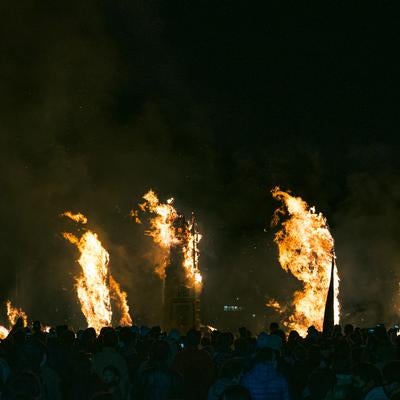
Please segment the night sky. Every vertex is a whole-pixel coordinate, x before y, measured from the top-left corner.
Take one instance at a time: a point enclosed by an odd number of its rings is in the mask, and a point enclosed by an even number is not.
[[[1,5],[0,112],[0,253],[0,302],[10,298],[31,316],[57,323],[66,320],[83,323],[73,288],[73,276],[79,272],[76,249],[63,239],[60,232],[77,230],[75,225],[59,216],[66,208],[88,215],[90,228],[97,232],[111,256],[110,269],[128,292],[129,302],[139,323],[160,323],[160,283],[152,272],[155,248],[142,227],[135,224],[128,215],[150,187],[164,200],[174,195],[177,208],[188,215],[195,210],[203,234],[201,266],[204,275],[203,310],[204,321],[214,324],[230,324],[222,309],[224,304],[239,304],[245,308],[239,319],[256,330],[276,315],[268,315],[263,303],[270,295],[282,301],[289,299],[297,283],[279,267],[270,221],[277,204],[269,193],[275,185],[290,189],[326,215],[334,237],[342,281],[341,298],[344,320],[357,323],[395,322],[400,303],[400,213],[398,45],[395,40],[398,22],[388,1],[369,9],[367,4],[358,7],[343,3],[287,5],[225,1],[80,1],[38,2],[23,0],[16,5],[9,2]]]

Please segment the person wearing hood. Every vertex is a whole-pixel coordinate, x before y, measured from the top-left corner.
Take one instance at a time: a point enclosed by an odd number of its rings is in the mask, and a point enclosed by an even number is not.
[[[279,346],[282,342],[278,343],[276,339],[281,339],[277,336],[271,336],[263,333],[259,335],[257,342],[257,351],[253,361],[253,365],[247,373],[242,378],[242,384],[249,391],[252,400],[289,400],[289,390],[287,381],[277,370],[276,352],[279,350]]]

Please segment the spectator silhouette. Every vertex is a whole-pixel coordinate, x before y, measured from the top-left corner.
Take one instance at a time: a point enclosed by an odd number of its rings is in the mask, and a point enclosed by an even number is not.
[[[289,390],[287,382],[278,372],[276,368],[276,358],[273,350],[263,341],[258,345],[262,347],[257,352],[251,369],[244,376],[241,383],[247,388],[251,395],[252,400],[263,400],[267,399],[274,400],[289,400]]]
[[[200,343],[201,333],[193,328],[187,334],[185,348],[180,352],[176,354],[173,364],[173,369],[182,375],[184,383],[184,390],[183,394],[185,399],[202,400],[206,399],[209,388],[211,385],[215,376],[214,367],[212,360],[207,352],[198,348]]]

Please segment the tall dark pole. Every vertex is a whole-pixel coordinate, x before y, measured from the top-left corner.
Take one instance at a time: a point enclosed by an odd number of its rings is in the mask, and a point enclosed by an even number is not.
[[[334,278],[335,262],[334,255],[332,255],[331,274],[329,287],[326,300],[324,316],[323,327],[323,332],[325,335],[329,335],[332,333],[334,326]]]

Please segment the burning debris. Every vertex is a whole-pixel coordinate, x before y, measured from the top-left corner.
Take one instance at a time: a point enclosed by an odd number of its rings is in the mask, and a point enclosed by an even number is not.
[[[275,235],[274,240],[278,247],[280,264],[285,271],[289,272],[303,284],[303,289],[296,291],[292,302],[293,312],[286,321],[287,329],[296,330],[302,335],[306,335],[308,326],[314,325],[318,330],[322,330],[325,304],[330,281],[331,265],[334,248],[334,241],[327,224],[325,217],[320,213],[316,213],[315,208],[308,206],[306,202],[299,197],[295,197],[277,187],[272,190],[272,196],[283,203],[274,213],[272,225],[276,226],[280,223],[280,228]],[[334,275],[334,322],[339,323],[339,304],[338,300],[339,288],[338,272],[335,266]]]
[[[6,304],[7,308],[7,315],[9,320],[10,326],[10,327],[14,326],[19,318],[22,318],[24,326],[25,327],[27,326],[28,318],[26,313],[20,308],[13,307],[11,302],[9,299]]]
[[[165,261],[160,265],[155,268],[155,272],[161,279],[165,278],[166,272],[167,262],[171,249],[175,246],[181,246],[183,254],[183,258],[182,267],[184,268],[187,280],[187,286],[200,292],[202,284],[202,277],[198,266],[199,254],[198,244],[203,236],[198,231],[194,216],[190,222],[186,222],[183,216],[178,213],[173,205],[174,198],[167,199],[166,203],[161,203],[154,192],[151,190],[143,196],[144,202],[139,205],[140,211],[151,213],[150,224],[150,229],[146,230],[145,234],[153,238],[153,240],[164,251]],[[131,215],[137,223],[141,223],[138,213],[138,211],[132,211]]]
[[[283,306],[276,300],[272,298],[273,299],[269,299],[266,303],[266,307],[271,309],[277,313],[279,314],[283,314],[286,310],[287,309]]]
[[[26,313],[20,308],[13,307],[13,306],[10,300],[7,300],[6,306],[7,308],[7,315],[9,323],[9,327],[8,329],[3,326],[0,325],[0,340],[5,339],[8,335],[13,326],[17,323],[18,319],[21,318],[23,322],[23,326],[25,327],[27,326],[28,318]]]
[[[110,274],[108,269],[109,259],[109,254],[102,245],[96,233],[88,230],[79,238],[71,233],[63,233],[64,238],[77,247],[81,253],[78,262],[82,269],[82,273],[76,278],[76,288],[82,311],[87,321],[88,326],[94,328],[98,333],[102,327],[111,325],[112,315],[111,297],[116,298],[116,302],[120,309],[122,317],[120,321],[121,325],[130,325],[132,320],[129,314],[129,307],[127,303],[127,297],[126,293],[122,291],[119,285]],[[77,222],[86,223],[87,221],[86,217],[81,214],[74,214],[68,211],[63,215]]]

